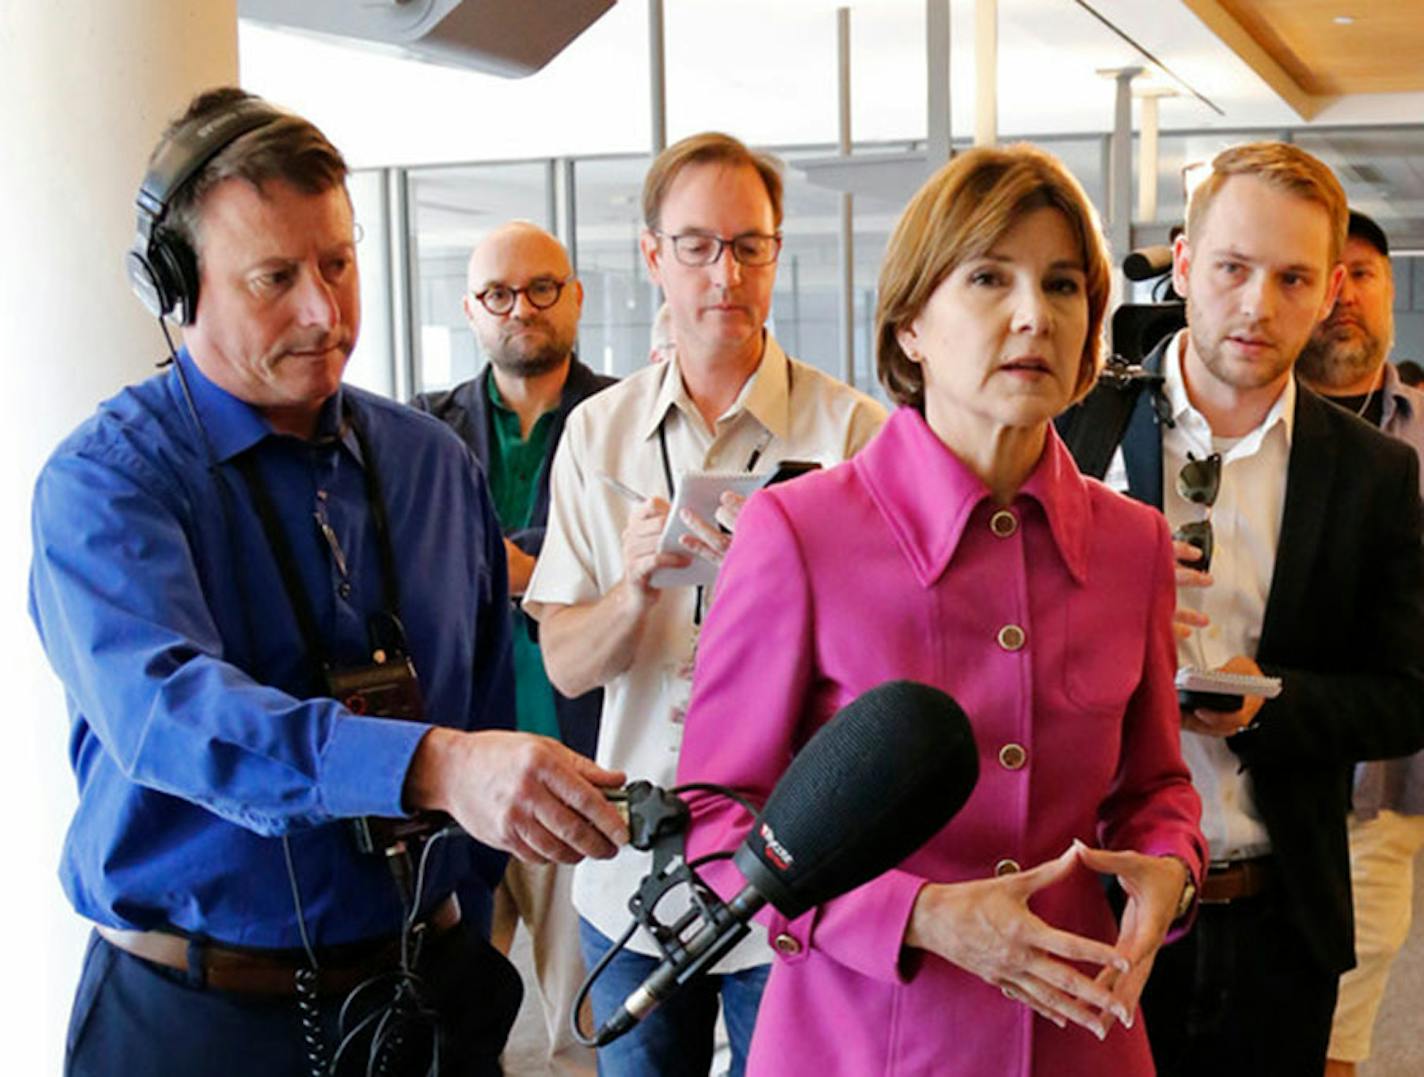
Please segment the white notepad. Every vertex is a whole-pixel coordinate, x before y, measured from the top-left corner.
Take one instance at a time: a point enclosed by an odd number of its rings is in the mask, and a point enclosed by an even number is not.
[[[1234,673],[1218,670],[1207,671],[1191,666],[1179,668],[1175,681],[1178,690],[1230,695],[1251,695],[1272,699],[1280,695],[1282,688],[1281,678],[1276,677]]]
[[[715,525],[714,517],[723,492],[730,490],[745,497],[760,488],[771,478],[772,472],[752,473],[740,471],[688,471],[681,476],[659,545],[659,551],[687,555],[688,551],[680,545],[679,538],[690,531],[681,521],[681,511],[687,508]],[[684,568],[661,568],[655,571],[650,580],[651,585],[658,588],[701,585],[706,586],[715,583],[718,568],[703,558],[693,556],[691,564]]]

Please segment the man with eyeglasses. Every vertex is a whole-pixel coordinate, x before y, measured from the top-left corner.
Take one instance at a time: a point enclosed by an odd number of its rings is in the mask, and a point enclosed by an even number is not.
[[[555,460],[548,536],[524,604],[540,624],[545,657],[552,683],[568,694],[606,688],[597,758],[622,760],[631,776],[669,787],[674,779],[697,633],[712,588],[653,586],[653,573],[700,556],[718,563],[729,539],[706,521],[693,519],[685,556],[658,551],[678,477],[688,470],[767,471],[786,458],[833,464],[855,453],[877,431],[885,412],[870,399],[808,365],[789,359],[766,329],[781,242],[781,180],[777,163],[723,134],[701,134],[681,141],[658,156],[644,181],[641,248],[650,276],[664,291],[677,346],[672,359],[647,366],[574,410]],[[719,974],[696,981],[598,1054],[603,1074],[706,1074],[710,1065],[719,994],[731,1041],[733,1073],[741,1072],[771,954],[759,929],[718,966]],[[608,872],[575,872],[574,898],[590,968],[607,952],[629,923],[628,903],[650,865],[637,852],[610,862]],[[605,1021],[656,965],[659,958],[650,938],[632,938],[594,983],[594,1018]],[[671,896],[657,910],[665,921],[675,914]]]
[[[1173,286],[1186,299],[1188,328],[1160,344],[1143,363],[1164,382],[1138,397],[1107,481],[1162,509],[1178,533],[1179,664],[1280,677],[1283,690],[1272,700],[1248,693],[1235,711],[1183,710],[1183,750],[1201,796],[1211,859],[1193,931],[1160,951],[1141,1003],[1160,1074],[1322,1074],[1339,976],[1354,963],[1345,819],[1354,762],[1412,752],[1424,744],[1424,582],[1418,461],[1413,452],[1325,403],[1292,375],[1296,359],[1334,304],[1341,285],[1347,209],[1341,184],[1323,163],[1291,144],[1254,142],[1221,152],[1189,202],[1186,232],[1174,245]],[[1077,417],[1092,415],[1092,396]],[[1081,432],[1070,419],[1068,441]],[[1105,384],[1094,395],[1121,391]]]
[[[1414,859],[1424,844],[1424,752],[1401,759],[1363,764],[1356,769],[1349,829],[1352,891],[1355,905],[1356,967],[1342,977],[1329,1048],[1326,1077],[1354,1077],[1357,1064],[1370,1056],[1372,1031],[1393,961],[1409,932],[1414,894]],[[1424,454],[1424,394],[1405,385],[1388,357],[1394,338],[1393,310],[1394,287],[1387,235],[1373,219],[1352,209],[1344,253],[1346,275],[1334,310],[1316,329],[1299,360],[1298,371],[1303,381],[1338,405]]]
[[[536,625],[518,607],[543,544],[549,501],[549,469],[567,417],[576,404],[617,380],[594,372],[573,354],[584,293],[562,244],[547,231],[523,220],[499,226],[472,251],[462,309],[488,363],[480,375],[449,390],[419,394],[411,404],[443,420],[464,440],[484,468],[504,538],[511,593],[517,603],[511,612],[517,729],[557,739],[588,757],[594,754],[602,693],[596,689],[570,699],[550,686],[539,650]],[[549,1046],[549,1065],[558,1072],[590,1072],[593,1054],[573,1041],[567,1019],[585,971],[578,947],[578,923],[571,904],[572,871],[566,864],[511,861],[494,895],[491,942],[507,954],[519,920],[530,933]]]
[[[110,397],[55,449],[35,485],[29,611],[65,694],[78,802],[66,839],[60,877],[75,911],[93,923],[66,1043],[66,1074],[161,1076],[500,1074],[499,1057],[520,1002],[520,979],[457,897],[486,895],[480,872],[496,855],[461,834],[535,861],[611,855],[627,828],[602,791],[625,780],[550,740],[513,732],[505,564],[485,480],[467,452],[438,422],[342,381],[360,327],[360,284],[345,158],[315,125],[232,86],[199,93],[157,142],[139,193],[129,277],[145,307],[183,328],[167,369]]]

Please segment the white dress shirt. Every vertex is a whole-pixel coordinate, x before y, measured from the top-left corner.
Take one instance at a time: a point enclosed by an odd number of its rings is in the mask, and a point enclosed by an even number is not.
[[[852,456],[878,431],[886,415],[880,404],[813,367],[790,359],[768,333],[762,361],[736,400],[710,431],[687,393],[676,361],[649,366],[584,401],[570,415],[553,462],[547,536],[523,602],[537,620],[545,606],[588,603],[599,599],[624,577],[621,535],[634,504],[598,478],[601,472],[646,495],[672,499],[664,471],[659,430],[664,431],[673,480],[688,469],[744,471],[757,451],[756,471],[769,471],[782,459],[808,460],[829,466]],[[674,783],[695,642],[696,587],[667,588],[649,613],[630,668],[606,684],[596,761],[666,788]],[[650,856],[629,847],[609,861],[585,860],[576,867],[573,904],[605,936],[616,939],[629,923],[628,901],[651,866]],[[770,961],[764,933],[759,927],[717,966],[726,972]],[[640,931],[628,948],[656,956],[654,944]],[[657,909],[661,919],[671,919],[675,906],[671,895]]]
[[[1297,389],[1293,376],[1259,425],[1240,438],[1218,438],[1188,398],[1181,369],[1188,334],[1182,330],[1163,356],[1164,392],[1173,426],[1162,424],[1163,510],[1174,531],[1185,523],[1206,518],[1206,509],[1180,496],[1176,481],[1190,454],[1198,460],[1218,451],[1222,457],[1220,492],[1210,514],[1215,537],[1210,572],[1214,582],[1208,588],[1182,587],[1177,591],[1179,607],[1206,613],[1211,623],[1178,643],[1178,665],[1215,670],[1237,654],[1255,658],[1272,580],[1283,513]],[[1183,731],[1183,752],[1202,800],[1202,826],[1213,862],[1260,856],[1270,852],[1270,840],[1254,801],[1252,786],[1237,757],[1221,738]],[[1105,479],[1118,490],[1127,489],[1126,472],[1119,449]]]

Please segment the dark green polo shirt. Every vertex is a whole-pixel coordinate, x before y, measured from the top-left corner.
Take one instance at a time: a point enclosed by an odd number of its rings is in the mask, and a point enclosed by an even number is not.
[[[543,464],[555,413],[546,411],[534,424],[527,440],[521,438],[519,416],[505,405],[492,375],[488,381],[493,431],[488,478],[495,511],[505,534],[528,527],[537,491],[536,482]],[[516,607],[513,611],[513,662],[515,679],[517,728],[521,731],[545,735],[558,739],[560,735],[552,690],[537,643],[531,639],[522,613]]]

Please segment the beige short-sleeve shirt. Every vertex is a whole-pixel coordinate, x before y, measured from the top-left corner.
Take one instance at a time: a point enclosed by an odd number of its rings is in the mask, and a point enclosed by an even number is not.
[[[745,470],[755,455],[757,470],[769,469],[783,459],[807,460],[830,466],[850,457],[872,437],[886,418],[884,409],[870,398],[813,367],[788,357],[768,333],[761,363],[727,413],[709,431],[687,393],[674,361],[648,367],[584,401],[570,414],[553,462],[546,538],[523,604],[537,620],[549,606],[595,602],[623,578],[621,535],[633,505],[599,478],[602,472],[645,495],[670,499],[661,446],[665,438],[673,482],[687,470]],[[696,587],[668,588],[650,611],[630,668],[606,684],[597,753],[598,763],[665,787],[674,783],[687,690],[686,676],[695,644]],[[617,938],[629,923],[628,902],[651,865],[649,855],[629,848],[610,861],[583,861],[575,871],[574,904],[580,914],[608,937]],[[765,963],[771,957],[759,929],[719,965],[724,971]],[[655,953],[650,941],[636,935],[629,947],[644,953]]]

